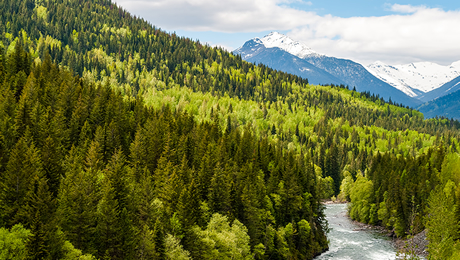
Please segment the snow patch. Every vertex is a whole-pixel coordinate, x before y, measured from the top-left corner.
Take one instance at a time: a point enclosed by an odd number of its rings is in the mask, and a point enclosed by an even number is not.
[[[254,42],[259,44],[263,44],[263,41],[259,38],[257,37],[253,39]]]
[[[412,97],[418,96],[414,93],[413,89],[416,89],[426,93],[440,87],[446,83],[452,80],[460,75],[460,61],[447,66],[443,66],[435,63],[427,62],[419,62],[402,65],[391,66],[379,61],[365,67],[368,71],[385,82],[397,88]]]

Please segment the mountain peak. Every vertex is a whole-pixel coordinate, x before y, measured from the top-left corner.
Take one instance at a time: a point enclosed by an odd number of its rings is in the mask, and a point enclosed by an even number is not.
[[[273,32],[272,32],[265,36],[266,37],[288,37],[286,36],[285,35],[275,31]]]
[[[378,60],[379,61],[376,61],[368,66],[368,67],[372,68],[373,67],[383,67],[388,66],[387,64],[383,62]]]
[[[298,57],[303,58],[312,54],[319,55],[319,54],[306,45],[298,41],[295,41],[287,36],[283,34],[276,32],[272,32],[261,39],[257,38],[259,40],[264,44],[266,48],[270,48],[277,47],[293,55]]]

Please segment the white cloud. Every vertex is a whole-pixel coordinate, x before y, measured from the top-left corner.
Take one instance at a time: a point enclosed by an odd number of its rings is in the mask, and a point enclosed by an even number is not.
[[[311,2],[299,0],[183,0],[117,0],[119,4],[133,13],[146,19],[155,25],[167,30],[210,31],[231,33],[273,31],[289,31],[288,35],[305,43],[313,49],[324,54],[355,60],[366,64],[378,60],[391,64],[405,63],[419,61],[429,61],[446,64],[460,59],[460,11],[445,11],[440,9],[423,6],[393,4],[386,9],[391,12],[388,16],[374,17],[360,17],[342,18],[329,15],[320,16],[313,12],[304,11],[289,7],[292,3],[296,4],[311,5]],[[214,42],[221,42],[218,38]]]
[[[406,12],[411,14],[399,15],[391,15],[380,17],[354,17],[350,18],[324,17],[308,26],[295,28],[288,35],[306,43],[312,48],[325,54],[354,59],[364,63],[370,63],[376,60],[380,60],[391,64],[406,63],[417,61],[431,61],[446,64],[460,59],[460,11],[445,11],[438,9],[419,8],[407,6]],[[396,6],[396,10],[405,10],[400,6]]]
[[[289,30],[296,27],[308,24],[309,20],[306,16],[313,16],[315,14],[291,8],[288,5],[299,0],[226,0],[224,1],[206,0],[119,0],[116,2],[130,11],[143,17],[156,25],[169,30],[213,31],[226,32],[252,32],[272,30]]]
[[[391,4],[389,10],[394,12],[403,13],[414,13],[418,11],[427,9],[427,7],[425,6],[417,6],[407,5],[393,4],[392,6]]]

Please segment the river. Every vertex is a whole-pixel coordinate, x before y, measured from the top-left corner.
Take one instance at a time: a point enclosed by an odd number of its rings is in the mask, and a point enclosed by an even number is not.
[[[375,231],[367,230],[363,231],[347,217],[347,204],[327,204],[324,212],[328,221],[330,230],[328,234],[328,238],[330,241],[329,250],[317,257],[313,260],[324,260],[328,259],[341,260],[392,260],[396,259],[396,251],[391,239]]]

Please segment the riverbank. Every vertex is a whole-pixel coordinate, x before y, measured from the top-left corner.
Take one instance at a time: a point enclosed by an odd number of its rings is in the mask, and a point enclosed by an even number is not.
[[[426,231],[422,231],[414,236],[413,239],[394,239],[395,241],[395,245],[398,250],[398,251],[403,253],[407,251],[408,250],[412,250],[414,251],[416,255],[426,258],[428,257],[427,247],[429,242],[426,238]]]
[[[397,238],[394,233],[380,226],[371,225],[352,220],[351,220],[347,212],[346,216],[357,228],[354,229],[354,231],[371,231],[379,233],[392,239],[392,242],[398,253],[403,255],[412,251],[418,256],[422,257],[426,259],[428,255],[427,248],[429,242],[426,238],[426,231],[423,231],[417,234],[411,239],[407,239]],[[325,200],[321,202],[326,205],[343,204],[349,203],[345,201],[331,200]]]
[[[322,200],[321,203],[326,205],[331,204],[345,204],[349,203],[347,201],[331,200]]]
[[[425,258],[428,256],[427,247],[429,242],[426,238],[426,231],[423,231],[417,234],[411,239],[404,239],[395,237],[394,233],[384,228],[385,227],[371,225],[352,220],[355,225],[359,227],[354,230],[357,231],[372,231],[380,233],[388,237],[392,238],[392,241],[397,251],[398,252],[403,255],[412,251],[418,256]]]

